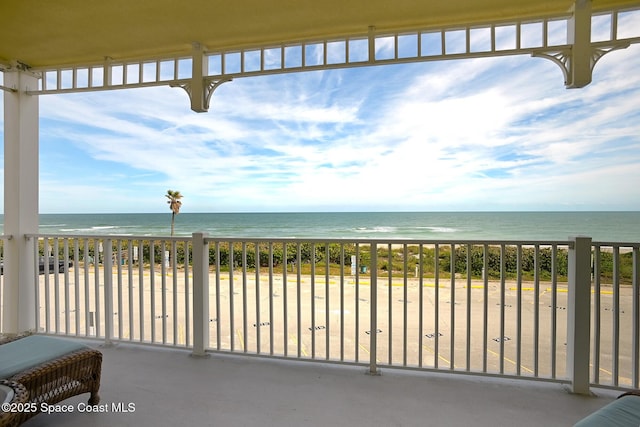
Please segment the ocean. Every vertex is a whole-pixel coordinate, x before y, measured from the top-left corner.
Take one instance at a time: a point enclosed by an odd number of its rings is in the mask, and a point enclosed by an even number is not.
[[[319,213],[181,213],[175,217],[175,236],[188,236],[195,232],[204,232],[211,236],[250,238],[356,238],[449,240],[454,239],[516,240],[565,240],[570,236],[580,235],[592,237],[596,241],[610,241],[633,243],[640,242],[640,212],[387,212]],[[112,214],[40,214],[40,233],[83,235],[170,236],[171,211],[164,213],[140,214],[136,213]]]

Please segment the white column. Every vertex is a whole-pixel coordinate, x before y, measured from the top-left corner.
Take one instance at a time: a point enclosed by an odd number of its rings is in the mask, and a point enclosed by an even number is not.
[[[191,91],[191,109],[196,112],[207,112],[208,108],[203,78],[207,71],[207,64],[205,61],[204,48],[198,43],[193,43],[192,66]]]
[[[568,270],[567,333],[567,374],[570,381],[570,392],[578,394],[589,395],[590,373],[590,334],[591,312],[591,237],[574,237],[569,240],[574,242],[573,247],[569,249]]]
[[[4,234],[11,237],[6,244],[4,250],[4,305],[2,309],[4,333],[17,333],[35,329],[36,324],[35,279],[34,268],[35,264],[33,247],[34,240],[27,241],[24,235],[38,232],[38,182],[39,178],[38,143],[38,108],[39,104],[37,96],[27,94],[26,91],[38,89],[38,78],[28,72],[16,69],[4,70],[4,86],[17,89],[14,93],[9,91],[4,93]]]
[[[592,0],[576,0],[573,9],[573,15],[569,18],[567,28],[567,42],[572,45],[570,62],[567,79],[567,88],[581,88],[592,82],[592,71],[591,56],[592,52],[591,39]]]

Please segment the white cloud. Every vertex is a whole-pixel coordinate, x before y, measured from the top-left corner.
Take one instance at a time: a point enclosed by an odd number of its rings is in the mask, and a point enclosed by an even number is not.
[[[583,89],[565,90],[557,65],[539,58],[509,57],[305,73],[242,79],[222,85],[213,96],[209,114],[191,113],[187,94],[180,89],[154,88],[58,96],[48,95],[41,98],[41,146],[59,148],[58,156],[67,156],[66,164],[85,158],[92,169],[81,176],[66,174],[50,162],[61,161],[48,150],[42,158],[41,211],[102,211],[129,206],[135,211],[156,211],[167,208],[156,200],[170,187],[185,193],[185,211],[419,209],[560,209],[576,207],[640,209],[640,153],[640,83],[638,45],[606,55],[596,66],[593,84]]]

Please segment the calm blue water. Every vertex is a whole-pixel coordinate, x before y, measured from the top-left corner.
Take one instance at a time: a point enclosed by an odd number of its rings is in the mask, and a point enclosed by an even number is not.
[[[233,237],[276,237],[433,239],[473,239],[564,240],[573,235],[585,235],[599,241],[640,242],[640,212],[401,212],[397,213],[181,213],[176,218],[176,236],[185,236],[200,230],[212,236]],[[166,236],[170,234],[171,212],[148,214],[41,214],[40,219],[40,231],[44,233],[77,234]]]

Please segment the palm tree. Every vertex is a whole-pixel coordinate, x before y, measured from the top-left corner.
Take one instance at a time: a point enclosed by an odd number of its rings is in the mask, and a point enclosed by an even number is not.
[[[169,204],[172,212],[171,229],[171,236],[174,236],[174,231],[175,217],[179,212],[182,204],[180,200],[183,196],[177,191],[168,190],[166,196],[169,199],[167,203]]]

